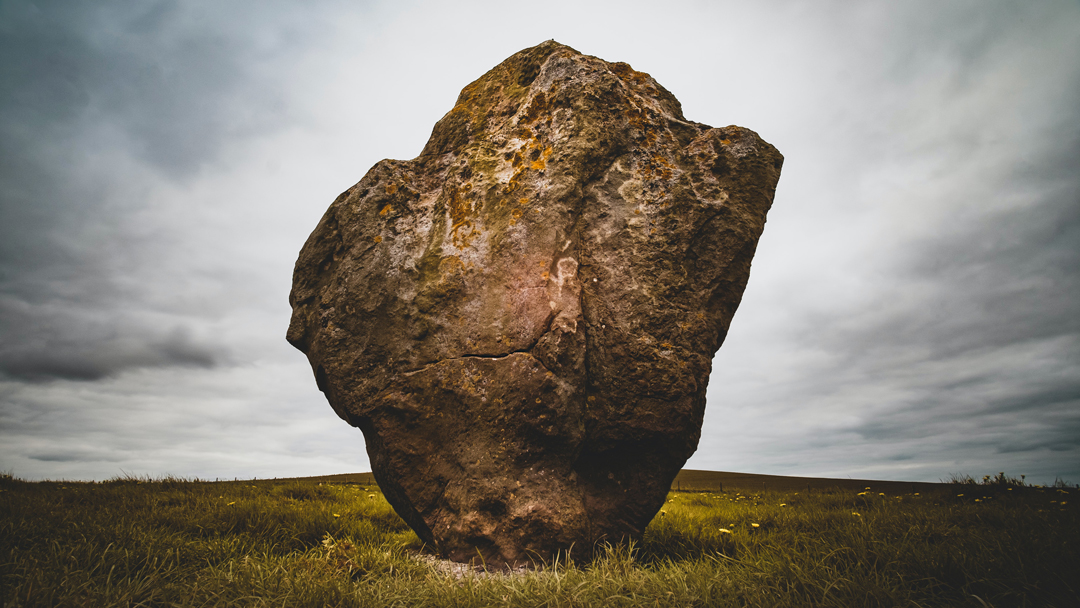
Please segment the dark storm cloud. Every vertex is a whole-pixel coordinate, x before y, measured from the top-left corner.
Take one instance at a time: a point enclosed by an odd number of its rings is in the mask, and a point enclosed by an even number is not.
[[[171,318],[163,322],[145,318],[163,300],[175,300],[175,294],[155,293],[148,279],[164,271],[154,266],[177,254],[175,244],[133,224],[153,206],[148,194],[160,181],[182,183],[218,159],[223,142],[267,131],[284,118],[278,82],[257,70],[261,62],[275,59],[304,35],[289,11],[275,4],[242,7],[165,0],[153,2],[4,2],[0,8],[0,218],[0,371],[11,378],[36,381],[54,378],[97,380],[137,367],[210,366],[225,360],[221,347],[190,337],[184,328],[204,312],[195,295],[185,311],[169,303]],[[171,259],[173,269],[184,264]]]
[[[117,327],[112,323],[97,328],[80,327],[73,323],[59,331],[38,328],[24,336],[19,336],[0,347],[0,379],[5,375],[11,378],[35,382],[56,379],[79,380],[97,380],[114,376],[128,369],[177,366],[210,368],[218,364],[223,356],[219,346],[196,342],[182,325],[163,335],[157,335],[135,328]]]
[[[65,450],[67,451],[45,452],[36,452],[28,455],[29,459],[45,462],[58,462],[62,463],[79,462],[122,462],[123,459],[105,451],[75,450]]]

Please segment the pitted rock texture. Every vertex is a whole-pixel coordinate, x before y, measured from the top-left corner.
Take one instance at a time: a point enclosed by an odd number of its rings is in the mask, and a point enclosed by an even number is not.
[[[510,57],[462,91],[454,108],[436,124],[424,151],[412,161],[383,160],[334,201],[306,243],[295,266],[288,340],[308,356],[319,387],[339,416],[363,431],[374,475],[390,503],[431,549],[455,561],[482,559],[490,566],[513,566],[574,548],[571,555],[588,556],[597,542],[639,538],[699,439],[712,356],[721,344],[741,298],[784,158],[751,130],[734,126],[715,128],[685,120],[677,99],[647,75],[549,41]]]

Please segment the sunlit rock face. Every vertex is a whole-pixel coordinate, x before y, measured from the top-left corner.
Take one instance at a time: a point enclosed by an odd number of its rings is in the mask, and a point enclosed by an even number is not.
[[[456,561],[483,558],[488,566],[514,565],[568,550],[586,557],[598,542],[637,538],[661,506],[671,481],[698,444],[712,356],[720,346],[741,298],[782,166],[782,155],[750,130],[734,126],[715,128],[685,120],[675,97],[647,75],[549,41],[512,56],[463,90],[454,108],[437,123],[422,153],[411,161],[383,160],[333,202],[301,251],[294,273],[289,341],[308,356],[319,387],[339,416],[363,431],[375,477],[390,503],[431,549]]]

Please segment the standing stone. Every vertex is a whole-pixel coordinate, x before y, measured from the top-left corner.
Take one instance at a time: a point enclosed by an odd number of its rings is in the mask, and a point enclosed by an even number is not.
[[[648,75],[549,41],[512,56],[463,90],[455,106],[437,123],[421,155],[410,161],[383,160],[335,200],[307,241],[295,266],[288,340],[309,357],[318,385],[337,414],[364,433],[373,473],[390,504],[432,550],[455,561],[483,558],[488,566],[516,565],[572,549],[571,556],[588,556],[597,542],[640,538],[699,439],[712,357],[721,344],[741,298],[784,158],[751,130],[734,126],[714,128],[684,119],[679,101]]]

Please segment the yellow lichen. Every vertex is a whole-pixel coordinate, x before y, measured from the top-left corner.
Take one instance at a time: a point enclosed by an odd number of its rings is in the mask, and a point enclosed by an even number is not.
[[[455,247],[462,249],[470,246],[472,241],[479,233],[473,218],[474,208],[472,200],[461,193],[463,189],[467,194],[473,185],[466,183],[459,189],[449,185],[445,188],[446,200],[451,222],[451,238]]]

